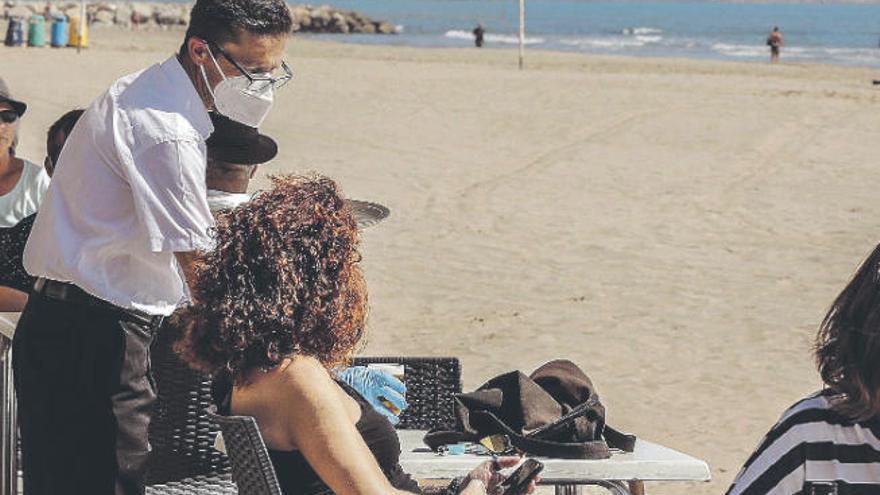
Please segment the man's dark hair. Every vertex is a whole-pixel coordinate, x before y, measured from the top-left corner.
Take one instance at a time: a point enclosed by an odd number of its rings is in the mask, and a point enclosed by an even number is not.
[[[54,138],[61,132],[68,136],[78,120],[85,111],[82,109],[75,109],[69,111],[63,115],[51,125],[47,133],[47,152],[53,163],[57,163],[58,157],[62,148],[55,149]]]
[[[191,11],[189,24],[181,51],[185,53],[186,41],[193,36],[219,44],[238,40],[239,35],[243,30],[256,35],[288,35],[292,27],[292,19],[287,4],[282,0],[197,0]]]

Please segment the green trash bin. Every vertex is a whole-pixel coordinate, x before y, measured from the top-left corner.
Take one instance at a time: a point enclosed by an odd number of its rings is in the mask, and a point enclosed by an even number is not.
[[[45,46],[46,40],[45,19],[42,15],[36,14],[30,17],[28,25],[28,46],[33,47],[41,47]]]

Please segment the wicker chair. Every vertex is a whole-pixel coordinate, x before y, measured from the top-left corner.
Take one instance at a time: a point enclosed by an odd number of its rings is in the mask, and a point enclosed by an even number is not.
[[[455,423],[453,395],[462,392],[461,367],[458,358],[452,357],[358,357],[353,360],[353,364],[363,366],[371,364],[399,364],[404,366],[405,373],[407,409],[402,412],[397,428],[402,429],[428,430],[435,427],[452,427]]]
[[[230,479],[225,481],[215,476],[199,476],[178,481],[148,486],[146,489],[146,495],[237,495],[241,493],[235,483]]]
[[[206,413],[209,418],[216,422],[221,427],[223,442],[232,462],[232,477],[237,486],[239,495],[283,495],[267,450],[254,418],[246,416],[222,416],[215,414],[216,410],[213,405]]]
[[[165,325],[158,334],[151,349],[152,370],[158,393],[148,436],[153,449],[148,466],[146,481],[148,485],[154,485],[149,493],[174,495],[187,493],[203,493],[180,491],[190,488],[197,490],[204,485],[211,487],[233,486],[231,480],[231,467],[227,457],[214,449],[214,442],[219,426],[208,418],[204,411],[213,404],[210,379],[195,372],[184,363],[171,348],[178,334],[173,326]]]

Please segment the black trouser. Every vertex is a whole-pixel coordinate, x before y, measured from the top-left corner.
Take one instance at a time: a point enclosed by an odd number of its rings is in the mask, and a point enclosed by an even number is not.
[[[131,495],[144,493],[143,476],[149,452],[148,429],[155,393],[149,367],[150,344],[159,322],[128,314],[110,305],[101,307],[75,302],[57,300],[32,292],[16,329],[13,346],[14,379],[18,400],[25,493],[29,495]]]

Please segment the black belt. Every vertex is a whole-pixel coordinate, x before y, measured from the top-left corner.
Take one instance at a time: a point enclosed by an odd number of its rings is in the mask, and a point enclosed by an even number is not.
[[[120,307],[91,295],[74,284],[42,278],[37,278],[33,288],[34,292],[50,299],[86,305],[106,310],[118,312],[135,320],[148,325],[152,328],[158,328],[164,319],[163,315],[152,315],[139,310]]]

